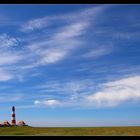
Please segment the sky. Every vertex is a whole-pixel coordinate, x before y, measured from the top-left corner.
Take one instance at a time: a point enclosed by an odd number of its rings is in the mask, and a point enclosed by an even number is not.
[[[0,115],[0,122],[6,120],[11,121],[11,110],[12,106],[16,106],[16,121],[24,120],[26,124],[33,126],[44,127],[70,127],[83,126],[87,127],[98,126],[133,126],[140,125],[140,37],[140,5],[130,4],[73,4],[26,4],[0,5]]]

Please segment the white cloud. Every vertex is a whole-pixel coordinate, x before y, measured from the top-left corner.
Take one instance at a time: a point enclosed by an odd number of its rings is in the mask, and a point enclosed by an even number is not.
[[[39,63],[39,65],[49,64],[52,63],[56,63],[56,62],[61,60],[66,56],[67,52],[65,50],[61,50],[61,51],[57,49],[52,49],[48,50],[45,52],[40,53],[42,54],[42,57],[38,63]]]
[[[27,61],[26,65],[22,66],[23,69],[31,69],[40,66],[44,66],[49,64],[53,64],[63,60],[63,59],[67,57],[71,54],[73,50],[78,48],[78,47],[83,45],[84,40],[82,40],[80,36],[85,34],[87,30],[87,29],[90,25],[89,19],[93,20],[94,19],[96,18],[98,14],[108,7],[109,6],[101,5],[102,6],[98,5],[99,6],[94,6],[90,8],[79,11],[75,13],[71,13],[59,15],[48,16],[41,18],[31,20],[26,23],[21,27],[21,31],[26,32],[34,31],[36,29],[40,29],[54,23],[58,20],[63,23],[62,26],[57,27],[54,32],[49,31],[49,36],[43,39],[31,42],[26,47],[28,50],[28,54],[27,58],[28,62]]]
[[[2,43],[2,45],[0,49],[1,56],[0,57],[0,65],[3,66],[4,69],[9,69],[9,73],[12,75],[6,75],[1,78],[3,80],[9,80],[13,77],[18,78],[20,76],[16,75],[19,73],[14,73],[13,69],[11,72],[11,68],[14,67],[17,69],[19,68],[19,70],[21,69],[20,73],[25,73],[22,71],[43,65],[53,64],[62,60],[70,53],[72,49],[79,45],[79,39],[75,39],[75,37],[81,35],[86,27],[86,23],[82,23],[84,22],[80,23],[77,23],[62,27],[53,34],[48,38],[44,40],[40,40],[36,42],[30,42],[32,43],[27,46],[24,46],[25,48],[19,51],[16,51],[10,47],[13,46],[17,45],[17,42],[15,38],[11,37],[10,37],[6,34],[2,34],[0,37],[0,39]],[[26,52],[26,60],[24,56],[24,55]],[[19,65],[16,64],[20,63],[19,64]],[[21,67],[18,66],[20,66],[21,64]],[[22,60],[22,64],[21,63]]]
[[[22,58],[23,60],[23,55],[21,54],[17,51],[17,52],[13,50],[12,46],[17,46],[18,44],[18,42],[16,38],[10,36],[5,33],[3,34],[1,34],[0,37],[0,44],[1,42],[0,51],[0,65],[8,65],[13,64],[19,62]]]
[[[22,54],[14,53],[10,52],[6,51],[8,52],[1,53],[0,58],[0,65],[7,65],[10,64],[8,65],[16,63],[23,59],[23,58]]]
[[[56,100],[47,100],[43,102],[45,105],[51,106],[58,105],[60,103]]]
[[[51,107],[61,104],[60,103],[58,100],[50,99],[48,100],[44,100],[38,101],[40,100],[35,100],[34,103],[36,105],[43,105]]]
[[[83,57],[88,58],[90,57],[95,58],[109,54],[112,50],[112,47],[106,46],[102,47],[95,48],[91,50],[87,53],[84,54]]]
[[[82,35],[88,26],[88,23],[84,22],[79,22],[77,23],[71,24],[60,28],[48,39],[42,41],[34,42],[28,45],[27,47],[29,50],[30,51],[29,56],[28,58],[32,60],[33,60],[31,65],[30,63],[29,66],[25,66],[24,68],[31,68],[36,67],[41,65],[45,65],[58,62],[61,60],[62,60],[70,54],[72,50],[76,49],[82,42],[80,39],[80,35]]]
[[[76,80],[72,81],[52,81],[45,83],[47,84],[41,85],[35,88],[38,88],[42,90],[44,94],[44,96],[42,95],[39,97],[44,98],[53,98],[58,97],[58,99],[61,98],[61,103],[59,100],[59,107],[74,106],[83,106],[83,98],[93,91],[94,87],[95,89],[93,82],[90,80]],[[36,100],[34,103],[38,105],[40,105],[42,104],[44,107],[45,105],[44,99],[40,104],[40,100]],[[54,92],[54,94],[49,94],[50,92]]]
[[[84,80],[79,80],[63,81],[49,81],[44,84],[37,86],[36,87],[36,88],[43,89],[44,89],[49,92],[55,92],[59,94],[66,94],[70,93],[70,95],[74,93],[81,93],[83,91],[87,91],[87,88],[89,92],[90,91],[94,89],[94,84],[92,80],[86,79]]]
[[[122,78],[122,79],[102,84],[94,84],[93,81],[89,80],[73,81],[66,81],[62,83],[57,82],[47,83],[44,85],[40,86],[41,89],[46,89],[44,97],[42,95],[42,98],[55,98],[56,94],[55,95],[51,95],[47,97],[47,93],[53,92],[57,93],[59,95],[58,98],[61,94],[61,103],[59,98],[59,100],[36,100],[33,104],[39,105],[51,107],[51,106],[62,107],[67,107],[74,106],[72,107],[95,108],[114,107],[120,105],[120,104],[131,103],[136,103],[140,101],[140,76],[132,76],[134,77]],[[95,91],[98,91],[92,94],[91,93]]]
[[[21,31],[24,32],[29,32],[34,30],[35,29],[39,29],[47,26],[48,22],[47,18],[37,18],[39,19],[34,19],[29,21],[21,26]]]
[[[139,101],[140,99],[140,76],[135,76],[133,77],[125,78],[123,79],[110,82],[106,83],[102,85],[101,85],[103,89],[100,91],[94,94],[92,94],[86,97],[86,99],[91,103],[89,104],[97,106],[102,107],[109,107],[116,106],[120,104],[128,101],[132,102]]]
[[[19,29],[23,32],[28,32],[26,33],[33,31],[37,29],[41,29],[54,23],[58,21],[59,20],[61,22],[67,23],[72,22],[77,22],[82,19],[82,21],[87,21],[91,19],[94,20],[92,19],[96,18],[96,16],[106,8],[110,7],[106,5],[100,5],[96,6],[82,10],[78,11],[79,12],[69,13],[61,15],[46,16],[42,18],[33,19],[27,22],[22,25],[21,24],[21,29]]]
[[[81,21],[79,22],[77,22],[66,26],[61,29],[54,37],[54,39],[61,40],[71,38],[73,38],[77,36],[81,35],[82,31],[84,31],[85,28],[88,27],[88,22],[84,21],[85,22]]]
[[[12,79],[13,79],[13,75],[10,73],[6,71],[2,70],[0,70],[0,81],[4,81],[2,82],[7,81],[8,81]]]
[[[12,48],[12,46],[14,46],[18,45],[18,42],[16,38],[10,37],[10,36],[6,34],[2,34],[0,37],[1,44],[0,51],[1,55],[0,56],[0,64],[2,71],[1,70],[2,75],[0,79],[2,80],[0,81],[5,81],[9,80],[13,78],[16,78],[20,80],[22,76],[17,76],[25,72],[23,71],[30,69],[43,65],[53,64],[58,62],[62,60],[70,54],[73,49],[74,49],[81,44],[81,40],[80,40],[79,36],[83,34],[88,25],[88,23],[84,22],[78,22],[73,24],[73,23],[63,27],[60,27],[56,32],[51,34],[50,36],[51,37],[44,40],[40,40],[36,42],[35,41],[30,44],[26,46],[24,46],[24,49],[18,50]],[[26,60],[24,55],[26,52]],[[17,73],[13,71],[15,71],[16,68]],[[17,72],[20,71],[20,74]]]
[[[1,42],[0,51],[0,81],[8,81],[16,77],[15,74],[15,73],[13,69],[15,65],[16,67],[16,64],[22,62],[20,61],[24,59],[24,58],[23,54],[20,52],[19,51],[15,51],[13,47],[18,45],[18,42],[16,38],[10,36],[5,33],[0,35],[0,44]],[[17,67],[16,68],[17,70]]]
[[[35,105],[42,103],[40,101],[36,100],[34,102]]]
[[[4,33],[0,35],[0,39],[1,47],[4,47],[2,48],[6,47],[17,46],[18,44],[18,42],[16,38],[12,37],[11,37],[5,33]]]
[[[77,45],[78,47],[77,40],[73,38],[80,35],[81,35],[83,30],[85,29],[86,25],[86,23],[78,23],[70,25],[69,25],[65,27],[64,27],[57,33],[52,37],[52,42],[48,42],[51,43],[48,45],[53,46],[55,47],[52,49],[46,49],[46,51],[42,51],[40,54],[42,55],[42,59],[41,59],[40,63],[46,63],[46,64],[50,63],[54,63],[60,60],[61,60],[70,53],[71,49],[74,49]]]

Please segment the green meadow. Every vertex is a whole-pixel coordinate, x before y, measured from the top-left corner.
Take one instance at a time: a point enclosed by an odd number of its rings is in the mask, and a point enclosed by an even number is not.
[[[0,127],[0,136],[140,136],[140,126],[136,126],[122,127],[55,127],[57,128],[51,127],[35,127],[23,126],[21,127],[17,126],[15,126],[10,127]]]

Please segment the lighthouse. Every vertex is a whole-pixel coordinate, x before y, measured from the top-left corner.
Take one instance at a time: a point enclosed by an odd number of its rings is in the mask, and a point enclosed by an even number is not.
[[[16,125],[15,112],[15,107],[13,105],[12,110],[12,118],[11,123],[12,125]]]

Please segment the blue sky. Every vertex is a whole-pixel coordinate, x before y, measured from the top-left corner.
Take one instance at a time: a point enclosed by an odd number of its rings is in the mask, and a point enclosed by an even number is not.
[[[140,38],[140,5],[124,5],[112,4],[99,5],[95,4],[55,5],[19,5],[0,5],[0,93],[0,121],[6,120],[10,121],[11,109],[13,105],[16,107],[16,121],[23,120],[28,124],[34,126],[99,126],[132,125],[140,125],[140,61]]]

